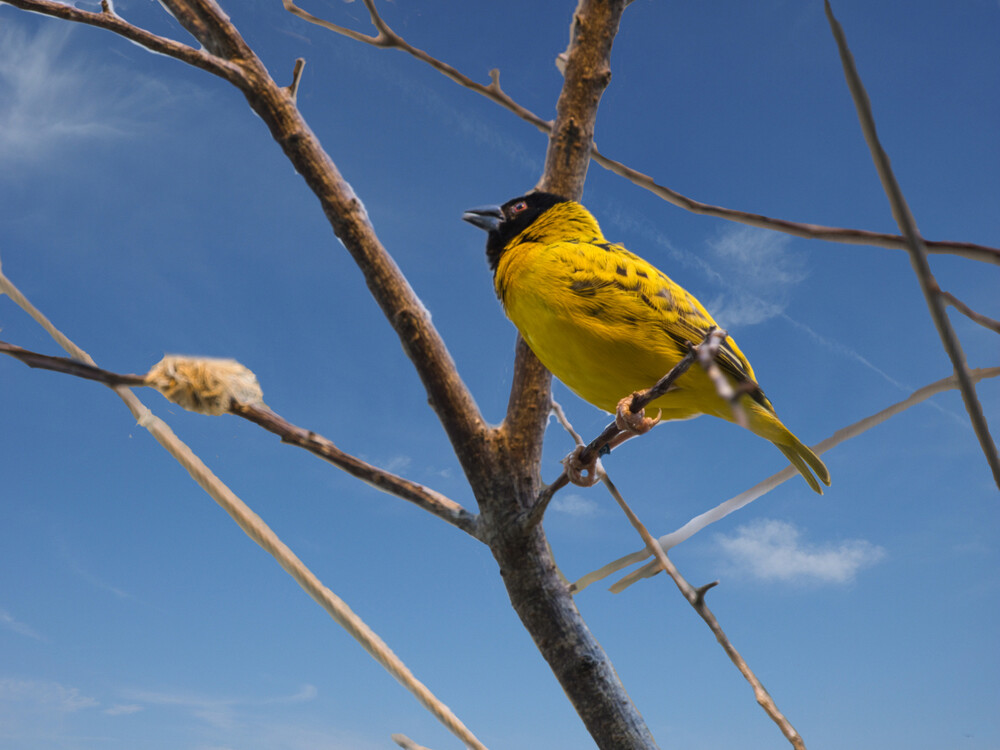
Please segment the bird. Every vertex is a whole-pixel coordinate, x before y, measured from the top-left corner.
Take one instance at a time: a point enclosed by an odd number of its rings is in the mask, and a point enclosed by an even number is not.
[[[595,217],[579,202],[538,190],[497,205],[470,208],[461,218],[488,233],[486,254],[496,293],[505,312],[541,363],[576,395],[606,412],[621,414],[618,404],[632,393],[652,386],[678,363],[690,349],[718,325],[703,305],[692,295],[649,262],[605,238]],[[782,423],[758,383],[750,362],[728,334],[721,344],[716,361],[737,395],[748,429],[775,444],[815,492],[823,494],[819,481],[829,486],[831,477],[823,461]],[[648,409],[659,409],[659,420],[681,420],[705,414],[737,422],[730,400],[721,397],[703,368],[695,366],[679,377],[667,393],[650,403]]]

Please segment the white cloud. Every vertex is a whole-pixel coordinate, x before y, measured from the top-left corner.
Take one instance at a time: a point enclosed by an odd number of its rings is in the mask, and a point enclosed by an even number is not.
[[[734,568],[762,580],[828,583],[847,583],[853,580],[860,569],[872,565],[885,557],[885,550],[864,540],[847,540],[836,543],[811,544],[804,541],[798,527],[780,520],[762,519],[739,527],[732,535],[716,535],[716,542]]]
[[[721,291],[713,299],[701,298],[721,326],[731,328],[762,323],[783,313],[789,302],[791,290],[807,277],[806,262],[803,256],[789,249],[790,235],[738,224],[727,224],[714,239],[708,240],[706,252],[698,253],[675,246],[662,230],[630,208],[602,195],[603,207],[601,214],[617,227],[642,237],[659,247],[676,266],[660,268],[669,276],[687,289],[692,275],[683,273],[684,268],[695,269]],[[655,263],[657,254],[653,247],[639,248],[631,247],[633,251]]]
[[[590,517],[596,515],[599,511],[599,505],[595,501],[576,494],[567,494],[565,495],[557,495],[550,503],[549,510],[553,512],[562,513],[575,517]]]
[[[116,704],[104,710],[103,713],[113,716],[134,714],[143,710],[142,706],[135,704]]]
[[[397,455],[394,456],[384,463],[382,468],[386,471],[397,474],[407,469],[412,463],[411,457],[404,455]]]
[[[43,637],[26,624],[17,620],[6,611],[0,609],[0,625],[18,634],[38,640],[45,640]]]
[[[173,99],[162,82],[129,71],[126,83],[124,72],[112,67],[96,64],[84,57],[66,50],[74,28],[69,24],[45,24],[33,35],[9,20],[0,27],[0,130],[0,162],[37,160],[67,145],[77,145],[81,142],[128,137],[141,122],[153,120],[151,115]]]
[[[760,323],[780,315],[788,304],[791,289],[806,278],[805,264],[801,255],[788,251],[791,236],[744,225],[727,226],[715,239],[709,241],[708,249],[714,276],[726,289],[707,306],[721,325],[734,327]]]
[[[20,706],[52,710],[62,713],[69,713],[100,705],[96,699],[82,694],[77,688],[69,688],[53,681],[23,680],[12,678],[0,678],[0,704],[19,704]]]

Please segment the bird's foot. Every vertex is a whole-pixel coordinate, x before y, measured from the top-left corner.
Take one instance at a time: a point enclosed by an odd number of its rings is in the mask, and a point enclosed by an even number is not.
[[[618,429],[631,435],[641,435],[648,432],[661,421],[661,412],[654,418],[646,417],[643,409],[636,413],[631,411],[632,394],[620,400],[617,406],[615,421]]]
[[[562,460],[567,476],[570,482],[578,486],[589,487],[597,483],[598,479],[597,464],[598,458],[596,454],[592,454],[590,460],[586,462],[581,459],[585,448],[584,446],[578,446]]]

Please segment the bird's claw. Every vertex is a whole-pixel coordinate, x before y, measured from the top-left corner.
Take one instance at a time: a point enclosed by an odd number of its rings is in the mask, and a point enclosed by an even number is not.
[[[656,418],[646,417],[643,409],[636,413],[631,410],[632,394],[620,400],[617,407],[615,419],[616,427],[623,432],[639,435],[647,433],[662,420],[662,412],[659,412]]]
[[[585,449],[584,446],[578,446],[562,460],[568,480],[577,486],[590,487],[597,483],[598,479],[597,465],[598,457],[594,453],[588,462],[584,462],[581,458]]]

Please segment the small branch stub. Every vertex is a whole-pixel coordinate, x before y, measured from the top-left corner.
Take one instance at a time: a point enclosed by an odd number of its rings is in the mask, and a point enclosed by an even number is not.
[[[291,83],[286,88],[286,90],[294,102],[296,100],[298,88],[300,83],[305,64],[304,58],[297,58],[294,66]]]

